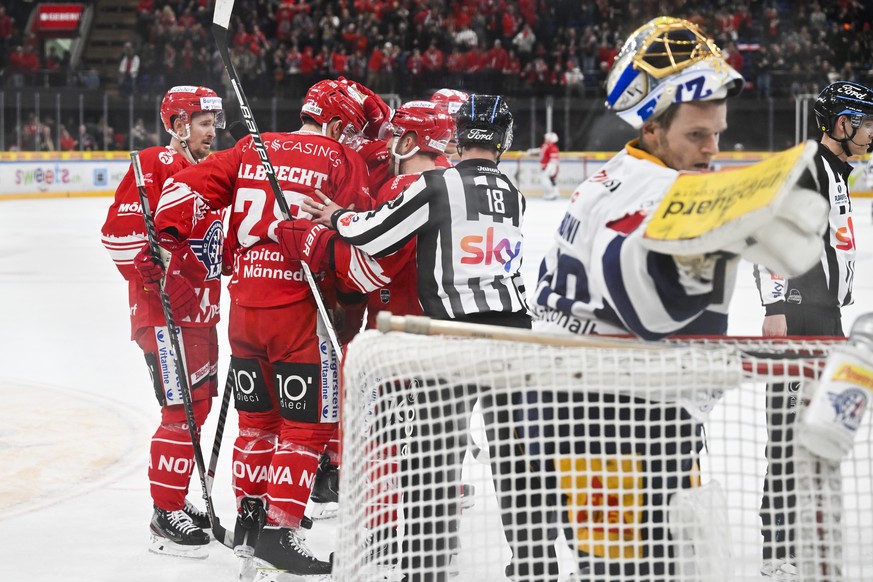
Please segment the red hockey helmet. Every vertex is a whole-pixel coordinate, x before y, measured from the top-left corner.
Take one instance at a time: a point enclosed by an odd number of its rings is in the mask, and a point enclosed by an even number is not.
[[[323,126],[338,117],[344,124],[343,137],[352,130],[354,134],[361,134],[367,123],[363,108],[363,97],[358,91],[347,84],[329,80],[323,80],[313,85],[306,94],[301,111],[301,120],[305,115],[311,118]],[[344,141],[341,136],[340,141]]]
[[[161,103],[160,115],[166,131],[171,135],[183,141],[190,136],[190,125],[193,115],[198,112],[211,112],[215,114],[215,127],[221,129],[225,127],[225,116],[222,106],[222,100],[212,89],[201,86],[174,86],[166,93]],[[186,136],[181,136],[176,134],[173,128],[173,121],[178,115],[186,125]]]
[[[416,132],[418,139],[418,150],[424,152],[443,154],[452,136],[454,129],[454,123],[451,117],[440,110],[440,106],[430,101],[411,101],[400,106],[394,113],[391,120],[391,127],[394,135],[398,140],[409,132]]]
[[[441,108],[441,112],[454,116],[460,107],[462,103],[466,102],[469,98],[468,94],[463,92],[447,88],[443,88],[435,92],[431,97],[430,101],[436,104]]]

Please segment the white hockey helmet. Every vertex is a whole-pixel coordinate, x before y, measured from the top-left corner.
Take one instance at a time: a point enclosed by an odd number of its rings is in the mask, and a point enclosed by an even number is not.
[[[559,139],[558,135],[556,133],[552,132],[548,132],[544,134],[544,139],[545,143],[551,144],[555,144],[558,143]]]
[[[607,107],[615,111],[626,122],[638,130],[647,120],[655,118],[662,113],[673,103],[716,100],[737,95],[742,89],[744,82],[743,77],[725,61],[720,49],[694,24],[686,20],[672,17],[658,17],[645,24],[629,36],[618,55],[607,79]]]

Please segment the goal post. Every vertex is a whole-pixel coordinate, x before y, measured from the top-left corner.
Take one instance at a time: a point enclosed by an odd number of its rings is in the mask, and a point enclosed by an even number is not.
[[[562,338],[509,329],[393,317],[382,326],[416,331],[363,332],[349,345],[344,363],[343,445],[337,549],[334,559],[334,578],[343,581],[395,580],[632,581],[653,580],[702,581],[760,580],[762,561],[762,513],[776,552],[791,557],[801,580],[873,580],[873,565],[865,556],[873,546],[873,460],[869,422],[862,423],[852,454],[840,463],[826,463],[798,445],[786,447],[788,468],[767,476],[770,502],[764,511],[761,504],[766,472],[768,385],[800,384],[800,398],[809,398],[829,351],[842,339],[699,338],[656,344],[616,338]]]

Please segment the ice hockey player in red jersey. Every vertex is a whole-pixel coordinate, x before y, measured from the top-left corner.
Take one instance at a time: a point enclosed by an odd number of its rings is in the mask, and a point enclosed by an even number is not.
[[[544,194],[543,198],[546,200],[554,200],[558,198],[560,193],[557,184],[557,179],[559,167],[559,158],[558,137],[556,133],[552,132],[547,132],[544,136],[543,144],[539,147],[541,171],[541,182],[544,189]]]
[[[442,88],[437,91],[431,96],[430,101],[436,104],[441,112],[446,114],[455,119],[457,113],[461,105],[469,99],[469,94],[457,90],[446,88]],[[453,136],[446,148],[444,157],[438,158],[437,163],[437,167],[449,167],[459,160],[460,158],[455,137]]]
[[[228,240],[233,259],[233,273],[228,287],[232,301],[229,317],[230,362],[236,379],[235,400],[240,426],[233,453],[233,486],[239,509],[235,539],[240,557],[247,558],[246,549],[254,547],[254,565],[261,568],[260,577],[286,572],[300,576],[325,576],[330,574],[331,563],[315,558],[306,545],[300,528],[322,451],[336,432],[339,420],[338,359],[319,316],[316,303],[299,264],[284,255],[275,231],[282,219],[252,138],[241,139],[234,148],[215,154],[199,166],[180,173],[165,185],[155,217],[157,231],[184,241],[205,211],[230,207]],[[293,217],[307,218],[299,204],[317,188],[345,204],[367,207],[370,199],[366,184],[366,166],[353,148],[366,123],[360,96],[341,83],[323,80],[309,88],[300,113],[302,128],[290,133],[263,133],[262,140]],[[266,507],[266,523],[259,533],[258,508]],[[323,280],[328,274],[315,272],[316,279]]]
[[[422,314],[418,296],[414,239],[390,255],[376,259],[344,241],[335,241],[335,231],[325,229],[307,220],[296,220],[281,224],[281,231],[289,235],[288,254],[296,252],[299,258],[308,262],[313,270],[333,268],[339,280],[348,288],[368,295],[368,327],[374,328],[376,315],[384,309],[396,314]],[[391,177],[380,189],[376,197],[375,206],[391,202],[423,172],[437,168],[437,161],[442,158],[453,133],[454,125],[452,118],[440,112],[436,105],[427,101],[412,101],[401,106],[393,113],[386,148],[388,158],[385,163]],[[306,244],[311,232],[324,232],[323,236],[313,237],[319,245]],[[322,258],[321,264],[310,262],[315,255]]]
[[[155,552],[197,558],[206,557],[209,535],[202,529],[210,526],[208,517],[185,499],[194,463],[194,456],[181,397],[176,388],[176,367],[166,355],[169,346],[159,287],[164,270],[152,261],[148,245],[145,225],[132,167],[122,179],[102,229],[102,240],[119,270],[128,283],[132,340],[143,350],[161,409],[161,422],[151,441],[148,475],[154,508],[152,520],[150,549]],[[171,245],[172,256],[167,269],[176,275],[167,278],[165,285],[176,324],[181,328],[179,339],[183,347],[197,426],[203,426],[216,390],[218,348],[216,326],[218,319],[223,239],[222,212],[211,210],[203,213],[184,244]],[[177,86],[169,90],[161,102],[160,115],[165,128],[171,137],[170,145],[149,147],[139,153],[150,207],[157,207],[163,181],[206,158],[218,129],[225,126],[221,100],[214,91],[205,87]]]
[[[395,314],[418,315],[423,313],[419,299],[416,257],[416,239],[412,239],[392,254],[376,259],[336,236],[334,231],[308,220],[282,222],[280,228],[288,255],[307,261],[313,271],[332,268],[341,282],[348,288],[367,295],[368,327],[375,328],[377,313],[387,309]],[[396,109],[392,115],[386,149],[388,157],[385,163],[392,177],[382,186],[376,197],[376,205],[390,204],[424,172],[438,168],[437,160],[442,158],[454,131],[454,120],[437,105],[428,101],[411,101]],[[374,544],[395,543],[402,486],[379,492],[379,499],[372,500],[373,505],[391,508],[379,512],[371,526],[377,535],[389,533],[390,539],[374,540]],[[386,472],[395,471],[392,467],[374,467],[374,479],[387,479]],[[397,447],[395,442],[385,442],[378,446]],[[388,529],[376,527],[388,523]]]

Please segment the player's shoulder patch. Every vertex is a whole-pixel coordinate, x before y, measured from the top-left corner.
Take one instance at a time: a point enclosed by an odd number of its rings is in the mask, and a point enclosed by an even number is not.
[[[172,165],[175,159],[177,152],[171,147],[167,146],[164,150],[159,152],[157,157],[160,162],[165,165]]]

